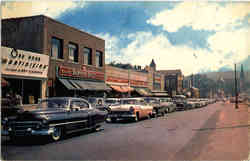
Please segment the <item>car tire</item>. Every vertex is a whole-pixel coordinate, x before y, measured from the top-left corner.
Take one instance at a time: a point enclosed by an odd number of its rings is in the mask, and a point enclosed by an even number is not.
[[[54,131],[51,135],[51,139],[54,141],[57,141],[61,139],[63,135],[63,128],[58,126],[56,126],[55,128],[54,126]]]
[[[139,117],[139,113],[136,113],[136,115],[134,119],[134,122],[138,122],[140,118]]]

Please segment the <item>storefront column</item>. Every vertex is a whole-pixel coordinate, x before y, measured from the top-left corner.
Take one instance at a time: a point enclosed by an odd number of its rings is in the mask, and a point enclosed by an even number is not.
[[[41,80],[41,94],[40,95],[42,99],[46,98],[46,93],[47,89],[46,91],[47,87],[47,80]]]

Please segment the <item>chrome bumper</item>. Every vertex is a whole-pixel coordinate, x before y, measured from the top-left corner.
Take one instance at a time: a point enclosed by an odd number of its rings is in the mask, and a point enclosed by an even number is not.
[[[1,135],[6,136],[10,135],[19,136],[37,136],[52,135],[50,134],[54,133],[54,129],[53,127],[48,129],[35,130],[29,129],[29,128],[25,130],[22,130],[14,131],[10,129],[8,130],[3,130],[1,131]]]
[[[110,114],[109,113],[108,118],[133,118],[137,116],[134,114]]]

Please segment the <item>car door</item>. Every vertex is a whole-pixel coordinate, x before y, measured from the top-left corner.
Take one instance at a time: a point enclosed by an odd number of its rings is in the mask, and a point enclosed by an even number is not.
[[[89,105],[84,102],[80,99],[72,99],[71,102],[70,109],[71,109],[68,115],[70,121],[67,127],[69,131],[70,130],[86,128],[88,125],[88,109]]]

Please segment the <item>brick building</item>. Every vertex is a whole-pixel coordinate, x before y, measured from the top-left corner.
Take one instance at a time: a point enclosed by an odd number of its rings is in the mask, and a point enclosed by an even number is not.
[[[2,21],[2,45],[9,47],[38,53],[48,55],[50,56],[48,76],[48,80],[46,86],[47,96],[60,96],[85,95],[89,94],[98,95],[103,95],[103,93],[109,89],[105,84],[105,41],[102,39],[62,23],[48,17],[41,15],[28,17],[4,19]]]

